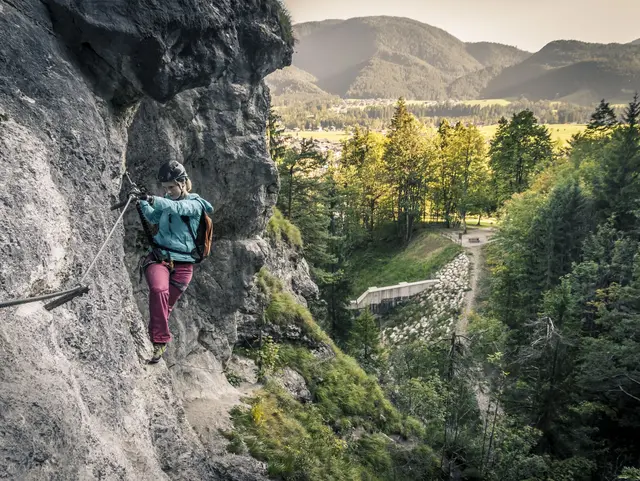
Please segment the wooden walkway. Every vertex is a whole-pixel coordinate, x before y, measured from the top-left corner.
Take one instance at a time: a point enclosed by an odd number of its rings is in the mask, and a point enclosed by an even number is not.
[[[401,282],[395,285],[380,287],[370,287],[356,300],[350,302],[349,309],[356,310],[360,310],[368,308],[374,313],[376,313],[387,308],[395,305],[399,302],[412,297],[422,292],[430,286],[439,283],[439,280],[430,279],[426,280],[408,283],[409,282]]]

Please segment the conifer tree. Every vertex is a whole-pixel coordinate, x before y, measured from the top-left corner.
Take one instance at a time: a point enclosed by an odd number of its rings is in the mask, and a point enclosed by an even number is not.
[[[485,140],[477,127],[471,125],[466,127],[462,125],[458,130],[458,135],[456,138],[455,154],[458,158],[457,167],[460,172],[460,181],[459,198],[457,202],[458,213],[463,226],[464,234],[467,230],[466,217],[475,190],[481,189],[481,184],[489,180],[487,177],[488,172],[485,168],[486,156]]]
[[[328,162],[318,150],[315,141],[311,139],[304,139],[299,150],[288,148],[278,168],[281,181],[281,189],[279,194],[277,206],[286,218],[292,222],[300,229],[304,243],[304,249],[305,257],[315,266],[321,266],[331,261],[332,257],[328,252],[329,226],[327,179],[322,171]]]
[[[408,112],[404,98],[399,98],[393,118],[384,154],[384,159],[386,175],[394,194],[398,216],[398,224],[399,230],[405,243],[410,242],[415,223],[420,218],[426,195],[429,153],[423,128],[414,116]]]
[[[602,99],[595,112],[591,115],[591,119],[586,129],[599,132],[605,132],[615,127],[618,123],[616,115],[613,109],[611,108],[609,103]]]
[[[513,115],[511,122],[501,118],[496,135],[491,143],[490,152],[490,164],[495,176],[496,184],[501,201],[508,199],[512,194],[522,192],[529,186],[533,174],[538,171],[553,159],[553,146],[549,132],[545,126],[539,125],[531,110],[526,110]]]
[[[375,317],[367,310],[356,318],[351,329],[349,342],[348,344],[350,354],[357,359],[361,366],[367,371],[371,373],[375,372],[380,366],[382,361],[381,357],[382,353],[382,349],[380,343],[380,332]]]
[[[377,211],[381,200],[387,193],[387,185],[385,181],[385,177],[381,174],[383,170],[384,136],[355,127],[351,137],[342,142],[341,172],[345,186],[353,190],[357,197],[355,209],[358,213],[359,219],[371,235],[376,224]]]
[[[615,131],[612,141],[607,147],[603,155],[601,169],[601,174],[594,179],[595,185],[594,191],[597,199],[597,208],[602,221],[608,220],[612,215],[615,219],[615,225],[619,230],[627,231],[637,228],[637,219],[640,206],[640,103],[637,93],[623,114],[623,125]]]
[[[283,134],[285,130],[281,123],[281,118],[277,115],[273,109],[270,109],[267,122],[267,143],[270,156],[275,163],[279,164],[284,157],[286,148],[284,142]]]

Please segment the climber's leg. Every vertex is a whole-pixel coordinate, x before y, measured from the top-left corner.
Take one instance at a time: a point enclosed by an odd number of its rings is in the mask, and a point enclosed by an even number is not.
[[[160,343],[168,343],[171,339],[168,323],[169,309],[169,288],[170,272],[166,265],[159,263],[153,263],[148,266],[145,271],[145,275],[149,288],[149,309],[150,313],[149,328],[149,333],[151,341],[155,344]]]
[[[168,313],[170,314],[177,301],[187,288],[192,278],[193,270],[193,264],[189,263],[176,263],[170,277],[169,286]]]

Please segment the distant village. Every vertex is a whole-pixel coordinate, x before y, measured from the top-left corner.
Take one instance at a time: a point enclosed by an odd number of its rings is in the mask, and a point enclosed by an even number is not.
[[[350,108],[364,108],[374,106],[394,106],[398,101],[398,99],[390,99],[375,98],[371,99],[342,99],[342,103],[331,107],[328,109],[337,112],[345,112]],[[433,106],[444,103],[431,100],[406,100],[406,103],[410,105],[416,105]],[[445,103],[453,105],[463,102],[461,101],[450,100]]]
[[[331,153],[330,155],[336,160],[340,159],[342,149],[340,141],[336,140],[322,139],[314,139],[317,150],[324,155]],[[285,146],[288,148],[292,148],[299,151],[302,140],[309,137],[299,135],[301,131],[297,128],[292,131],[287,131],[283,139]],[[333,128],[334,132],[337,129]]]

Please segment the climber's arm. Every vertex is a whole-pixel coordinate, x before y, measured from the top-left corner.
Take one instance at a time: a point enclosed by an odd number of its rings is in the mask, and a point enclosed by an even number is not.
[[[146,201],[140,199],[140,206],[143,213],[145,217],[150,223],[155,224],[159,224],[162,211],[158,210],[154,210],[154,208]]]
[[[193,217],[200,215],[203,208],[201,203],[197,200],[193,199],[188,199],[177,201],[156,196],[154,196],[151,206],[155,211],[159,213],[165,210],[169,210],[174,215]]]

